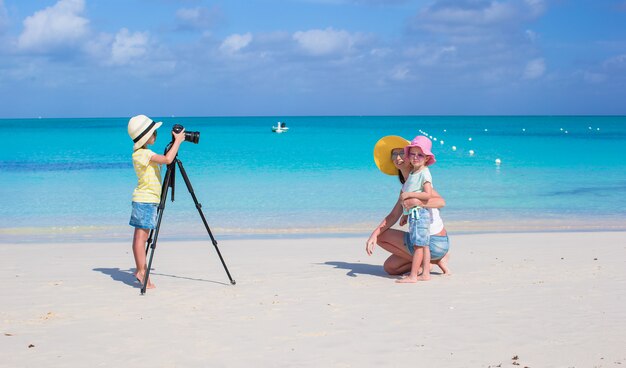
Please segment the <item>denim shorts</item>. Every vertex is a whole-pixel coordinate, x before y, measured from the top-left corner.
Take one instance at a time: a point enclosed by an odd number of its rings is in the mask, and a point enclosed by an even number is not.
[[[430,235],[429,249],[431,254],[431,261],[435,261],[440,259],[444,257],[447,253],[450,245],[448,236],[440,236]],[[409,232],[405,232],[404,237],[404,243],[406,248],[408,252],[412,255],[414,254],[415,248],[411,245]]]
[[[410,244],[414,246],[425,246],[429,245],[430,241],[430,233],[431,215],[430,211],[424,208],[415,208],[411,210],[408,218],[409,226]]]
[[[136,228],[149,229],[153,229],[156,227],[157,215],[157,211],[158,205],[155,203],[148,203],[136,202],[132,201],[132,211],[130,219],[129,224],[130,225]]]

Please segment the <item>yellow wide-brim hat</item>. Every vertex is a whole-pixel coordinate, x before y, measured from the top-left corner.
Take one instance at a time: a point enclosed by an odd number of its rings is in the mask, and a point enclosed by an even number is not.
[[[379,170],[388,175],[398,175],[398,170],[395,166],[391,156],[392,149],[403,148],[409,144],[409,141],[399,136],[390,135],[382,138],[375,144],[373,155],[374,155],[374,160]]]

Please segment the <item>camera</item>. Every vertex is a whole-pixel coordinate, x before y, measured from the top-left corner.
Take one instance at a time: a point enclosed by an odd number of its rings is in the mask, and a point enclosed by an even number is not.
[[[195,144],[199,143],[200,133],[201,132],[193,131],[185,131],[184,136],[185,134],[185,136],[184,140]],[[172,127],[172,131],[176,133],[180,133],[184,128],[182,125],[176,124]]]

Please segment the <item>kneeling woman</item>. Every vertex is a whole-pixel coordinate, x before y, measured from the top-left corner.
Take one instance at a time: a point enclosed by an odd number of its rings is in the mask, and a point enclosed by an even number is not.
[[[421,201],[417,199],[408,199],[403,202],[399,197],[392,210],[374,230],[366,243],[366,252],[371,255],[375,244],[392,253],[384,263],[384,270],[391,275],[401,275],[410,271],[414,251],[423,252],[420,248],[416,250],[409,243],[409,236],[407,232],[390,228],[401,218],[403,206],[407,208],[418,206],[432,209],[432,216],[433,220],[430,226],[430,242],[429,247],[431,254],[431,264],[435,264],[441,268],[443,274],[448,275],[450,272],[447,266],[449,245],[449,240],[442,220],[439,213],[439,209],[446,205],[444,200],[433,188],[433,195],[429,201]],[[374,156],[376,164],[381,171],[389,175],[398,175],[402,184],[411,171],[409,161],[404,159],[404,147],[409,144],[409,140],[396,136],[386,136],[378,141],[374,150]]]

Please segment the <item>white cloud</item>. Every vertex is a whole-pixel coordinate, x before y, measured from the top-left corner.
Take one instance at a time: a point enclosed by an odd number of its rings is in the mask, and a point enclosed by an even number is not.
[[[459,0],[455,1],[436,2],[420,11],[415,21],[414,27],[435,33],[452,34],[463,34],[499,30],[514,29],[516,25],[528,20],[537,18],[544,13],[544,5],[542,0],[538,0],[486,1]]]
[[[540,58],[531,60],[527,63],[524,72],[524,79],[535,79],[541,77],[545,72],[546,68],[544,59]]]
[[[197,8],[184,8],[177,10],[176,17],[179,23],[180,28],[197,29],[207,29],[213,26],[221,14],[217,7],[210,9],[203,7],[199,7]]]
[[[427,9],[421,14],[424,19],[436,22],[441,22],[451,24],[491,24],[503,22],[515,16],[513,9],[509,4],[501,4],[496,2],[492,2],[487,6],[482,8],[478,8],[474,6],[470,7],[466,7],[456,4],[453,6],[444,7],[444,6]]]
[[[132,63],[147,54],[148,44],[149,38],[147,33],[143,32],[138,32],[132,33],[127,29],[123,27],[116,35],[111,48],[111,63],[113,64],[120,65]]]
[[[626,68],[626,54],[622,54],[611,58],[607,60],[603,63],[603,66],[610,69],[615,68]]]
[[[18,39],[18,47],[23,50],[46,51],[59,47],[71,46],[84,38],[88,33],[88,27],[89,21],[81,15],[84,10],[84,0],[59,0],[55,5],[36,12],[23,21],[24,29]]]
[[[108,62],[110,58],[111,46],[114,39],[113,35],[106,33],[102,33],[93,36],[83,44],[83,51],[88,55],[94,59],[104,63]]]
[[[391,48],[375,48],[371,50],[370,51],[370,55],[376,57],[385,57],[393,53]]]
[[[545,4],[544,0],[525,0],[526,5],[527,4],[530,11],[533,16],[539,16],[543,14],[545,10]]]
[[[609,58],[599,64],[597,68],[593,68],[593,70],[579,70],[573,73],[574,76],[583,80],[584,82],[592,84],[601,84],[599,83],[622,81],[626,67],[626,54],[621,54]]]
[[[220,46],[220,50],[225,53],[229,54],[233,54],[243,49],[249,45],[253,38],[252,33],[246,33],[242,35],[238,34],[233,34],[229,36],[224,40]]]
[[[299,31],[294,33],[292,37],[305,52],[311,55],[318,56],[343,53],[351,49],[356,41],[356,37],[343,30],[335,30],[330,27],[323,30],[317,29],[306,31]]]
[[[526,37],[530,42],[534,42],[536,41],[538,37],[536,33],[534,31],[530,30],[526,30],[525,33]]]
[[[412,77],[410,73],[411,72],[410,68],[406,65],[397,65],[391,70],[390,74],[390,78],[397,81],[402,81],[407,80],[412,78]]]
[[[443,61],[450,55],[455,55],[457,52],[457,48],[454,46],[429,46],[421,45],[419,46],[411,47],[405,51],[405,54],[419,64],[423,66],[431,66],[436,65]]]

